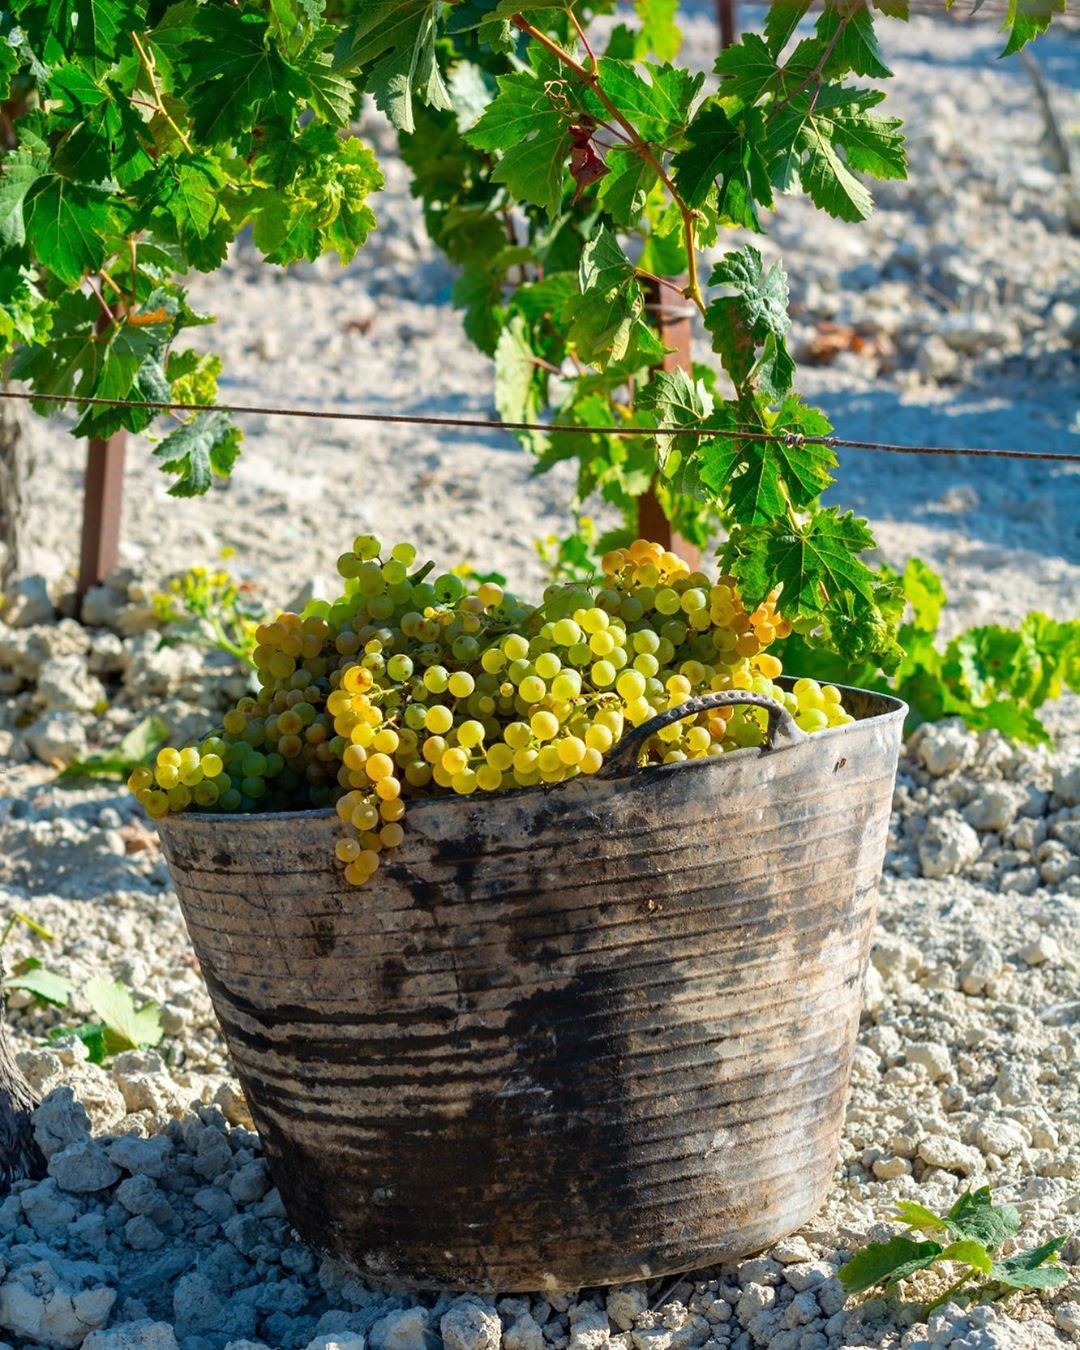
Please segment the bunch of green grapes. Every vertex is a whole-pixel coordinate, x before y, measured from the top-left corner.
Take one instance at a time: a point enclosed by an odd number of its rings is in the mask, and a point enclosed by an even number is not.
[[[533,787],[597,773],[627,725],[638,726],[702,693],[739,688],[769,696],[784,704],[807,733],[852,721],[836,688],[800,679],[789,692],[777,685],[782,663],[766,649],[791,631],[771,597],[747,612],[731,577],[710,578],[658,544],[642,540],[606,555],[596,583],[552,585],[539,606],[529,606],[490,581],[472,590],[452,572],[429,579],[431,565],[415,569],[416,549],[399,543],[384,556],[380,541],[364,534],[338,561],[344,593],[332,603],[314,601],[302,615],[284,613],[257,629],[254,655],[260,692],[239,702],[215,732],[197,746],[159,751],[154,768],[137,768],[128,784],[153,819],[187,809],[230,812],[335,808],[345,830],[335,849],[350,883],[362,884],[378,869],[382,853],[402,843],[408,799],[433,795],[486,793]],[[755,707],[722,707],[660,729],[643,747],[642,762],[675,763],[763,743],[768,714]]]

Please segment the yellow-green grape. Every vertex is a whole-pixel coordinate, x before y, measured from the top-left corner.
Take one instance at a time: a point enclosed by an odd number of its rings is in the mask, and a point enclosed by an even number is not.
[[[555,783],[598,772],[625,730],[705,692],[741,688],[781,700],[804,729],[815,732],[851,721],[837,688],[801,679],[789,691],[777,684],[783,665],[767,648],[792,630],[772,595],[748,612],[733,578],[690,571],[681,558],[644,539],[605,554],[598,583],[549,586],[539,612],[491,581],[471,593],[454,573],[421,577],[414,546],[401,542],[386,552],[376,536],[360,535],[339,561],[344,593],[307,616],[285,612],[255,630],[256,694],[243,697],[199,745],[165,749],[129,776],[129,787],[153,819],[187,809],[229,813],[334,808],[349,834],[335,848],[348,882],[362,886],[377,872],[382,854],[403,842],[408,799],[438,794],[470,795]],[[677,722],[648,738],[641,757],[647,762],[674,764],[763,743],[767,718],[762,710],[727,707]]]

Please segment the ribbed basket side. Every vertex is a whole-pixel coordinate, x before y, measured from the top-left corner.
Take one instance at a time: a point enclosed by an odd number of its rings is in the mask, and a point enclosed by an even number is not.
[[[195,947],[291,1219],[309,1241],[370,1273],[426,1285],[501,1290],[572,1287],[688,1269],[756,1249],[797,1227],[819,1208],[831,1179],[842,1120],[900,735],[895,713],[768,755],[749,754],[482,800],[428,801],[409,810],[406,842],[368,888],[347,888],[331,860],[336,818],[318,814],[240,819],[180,817],[164,824],[163,839]]]

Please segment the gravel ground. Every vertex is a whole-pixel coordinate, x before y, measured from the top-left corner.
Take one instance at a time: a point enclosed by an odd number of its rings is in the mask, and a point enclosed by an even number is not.
[[[129,455],[124,572],[95,596],[91,628],[57,616],[75,553],[68,506],[79,486],[78,452],[55,427],[38,429],[34,563],[49,582],[27,582],[0,635],[0,905],[29,912],[57,935],[51,947],[16,928],[4,957],[36,955],[77,982],[105,970],[163,1006],[164,1044],[93,1067],[73,1038],[41,1048],[60,1015],[13,993],[8,1008],[24,1069],[45,1098],[36,1123],[51,1175],[0,1203],[0,1335],[14,1345],[119,1350],[365,1350],[830,1350],[858,1346],[935,1350],[1023,1350],[1080,1343],[1080,1292],[1075,1281],[1050,1298],[1018,1294],[1003,1307],[948,1303],[929,1320],[895,1296],[844,1306],[834,1271],[903,1197],[947,1206],[965,1186],[988,1182],[1024,1215],[1024,1242],[1070,1233],[1065,1259],[1080,1260],[1080,1099],[1076,1073],[1080,1003],[1080,726],[1075,699],[1054,709],[1055,753],[1025,751],[947,723],[915,733],[901,766],[853,1088],[833,1194],[811,1227],[764,1255],[671,1283],[495,1301],[387,1295],[310,1251],[291,1234],[230,1071],[154,836],[118,786],[57,787],[46,764],[110,742],[153,708],[182,736],[237,693],[235,672],[184,646],[161,649],[147,606],[148,585],[170,570],[238,547],[237,565],[279,602],[329,569],[343,539],[364,528],[411,539],[447,561],[469,555],[528,584],[540,579],[531,540],[563,525],[571,485],[564,474],[531,481],[529,461],[504,438],[321,426],[313,457],[306,425],[247,419],[247,449],[233,484],[197,503],[170,502],[141,448]],[[821,220],[798,201],[784,201],[774,238],[794,277],[797,348],[821,362],[838,329],[863,339],[825,364],[807,364],[801,382],[850,436],[906,441],[1079,449],[1074,429],[1080,335],[1080,246],[1067,227],[1068,189],[1046,155],[1029,77],[1018,63],[994,63],[998,40],[988,24],[918,21],[888,30],[897,108],[909,120],[914,179],[878,190],[880,213],[860,231]],[[220,277],[195,280],[193,298],[222,319],[202,340],[227,355],[227,397],[489,414],[489,364],[467,346],[447,298],[452,275],[426,241],[402,171],[389,159],[380,236],[344,273],[327,264],[270,275],[240,246]],[[951,625],[1019,616],[1031,606],[1072,618],[1080,595],[1080,481],[1073,466],[892,459],[847,453],[837,497],[870,514],[890,561],[918,552],[942,568],[953,602]],[[1064,123],[1077,116],[1080,45],[1069,32],[1038,45]],[[687,25],[691,53],[704,63],[715,34],[703,3]],[[387,129],[372,118],[365,129],[387,150]],[[912,1297],[934,1297],[931,1278]]]

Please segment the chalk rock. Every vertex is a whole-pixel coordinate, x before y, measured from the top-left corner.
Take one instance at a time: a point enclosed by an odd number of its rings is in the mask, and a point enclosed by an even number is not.
[[[42,665],[37,679],[36,702],[44,712],[72,712],[86,716],[96,713],[107,700],[104,687],[96,677],[90,674],[83,658],[75,655],[54,657]]]
[[[937,334],[930,334],[920,343],[916,359],[917,368],[926,379],[936,381],[951,380],[956,374],[959,367],[959,359],[955,351]]]
[[[637,1317],[643,1313],[648,1305],[644,1287],[640,1283],[614,1289],[609,1292],[606,1299],[606,1310],[610,1321],[622,1332],[629,1331]]]
[[[1027,791],[1022,787],[1009,783],[993,783],[985,785],[979,793],[963,810],[964,819],[977,830],[1003,833],[1017,817],[1027,798]]]
[[[929,1041],[909,1047],[906,1052],[906,1062],[924,1065],[931,1081],[936,1082],[945,1077],[951,1072],[952,1066],[949,1048],[942,1042]]]
[[[33,625],[50,623],[54,616],[54,607],[50,598],[45,576],[35,574],[17,580],[4,596],[4,603],[0,613],[4,622],[14,628],[25,628]]]
[[[975,356],[987,348],[1009,347],[1017,341],[1018,331],[1014,323],[1002,320],[992,314],[975,311],[960,311],[943,316],[937,323],[937,331],[946,344],[955,351]]]
[[[933,879],[958,874],[977,861],[981,852],[979,837],[970,824],[954,814],[947,813],[932,817],[918,843],[920,865],[924,876]]]
[[[104,1148],[92,1139],[77,1139],[53,1155],[49,1162],[49,1172],[61,1189],[76,1194],[89,1194],[107,1189],[120,1180],[122,1173],[110,1160]]]
[[[999,882],[999,891],[1003,894],[1010,894],[1031,895],[1038,889],[1040,878],[1039,873],[1035,867],[1021,867],[1003,874]]]
[[[46,1158],[50,1158],[74,1142],[88,1140],[90,1135],[90,1120],[84,1105],[77,1100],[70,1086],[55,1087],[42,1101],[34,1113],[34,1130],[37,1143]]]
[[[1046,964],[1055,964],[1060,956],[1060,946],[1056,939],[1049,934],[1043,933],[1033,942],[1023,948],[1019,954],[1022,961],[1029,966],[1038,966]]]
[[[497,1313],[475,1295],[465,1295],[454,1301],[440,1319],[439,1329],[443,1334],[443,1345],[449,1350],[497,1350],[502,1339],[502,1323]]]
[[[1008,1118],[988,1118],[980,1123],[975,1132],[975,1141],[982,1153],[1000,1157],[1006,1157],[1014,1153],[1021,1152],[1027,1145],[1027,1139],[1021,1126]]]
[[[371,1350],[429,1350],[438,1343],[435,1337],[429,1330],[427,1310],[420,1306],[392,1311],[373,1325],[368,1335],[368,1342]]]
[[[70,711],[47,712],[30,725],[24,733],[25,741],[35,756],[44,763],[51,765],[58,764],[65,766],[85,755],[87,748],[86,732],[78,715]]]
[[[110,1145],[108,1151],[109,1159],[118,1167],[132,1175],[145,1175],[155,1178],[163,1176],[173,1155],[173,1144],[166,1135],[156,1135],[146,1138],[133,1134],[123,1136]]]
[[[0,1327],[33,1344],[48,1346],[52,1350],[71,1350],[82,1345],[88,1334],[105,1326],[116,1298],[116,1290],[103,1285],[76,1289],[62,1278],[49,1260],[41,1259],[10,1271],[0,1290]]]
[[[1074,1302],[1067,1302],[1057,1306],[1054,1311],[1055,1324],[1062,1330],[1069,1332],[1080,1333],[1080,1303]]]
[[[83,1343],[83,1350],[177,1350],[177,1342],[174,1330],[169,1324],[143,1319],[116,1326],[107,1330],[92,1332]]]
[[[925,1137],[918,1146],[919,1157],[929,1165],[966,1176],[973,1174],[982,1168],[982,1156],[979,1151],[948,1135],[931,1134]]]
[[[770,1254],[774,1259],[785,1265],[799,1264],[812,1261],[813,1255],[805,1239],[798,1234],[782,1241],[771,1249]]]
[[[570,1325],[569,1350],[602,1350],[610,1344],[610,1327],[606,1313],[591,1303],[585,1302],[571,1308],[569,1313]]]
[[[51,1240],[61,1236],[66,1228],[78,1216],[76,1206],[65,1196],[61,1194],[55,1180],[49,1177],[22,1192],[20,1196],[24,1217],[43,1240]]]
[[[123,1120],[127,1113],[123,1098],[111,1074],[99,1066],[87,1063],[65,1072],[64,1080],[87,1111],[94,1134],[111,1133]]]
[[[124,670],[128,662],[128,652],[119,637],[107,629],[93,634],[87,660],[88,668],[94,675],[104,675],[115,674]]]
[[[1053,789],[1055,794],[1064,805],[1069,806],[1080,805],[1080,758],[1067,762],[1055,764],[1053,775]]]
[[[959,718],[951,718],[939,722],[926,724],[916,732],[911,741],[911,745],[920,761],[930,774],[936,777],[962,769],[971,763],[976,753],[977,741]]]
[[[518,1316],[503,1334],[503,1350],[544,1350],[545,1343],[542,1329],[530,1313],[525,1311]]]
[[[997,948],[991,944],[981,944],[972,955],[963,962],[960,968],[960,981],[963,992],[973,996],[988,992],[989,988],[1001,973],[1003,968],[1003,962],[1001,954]]]

